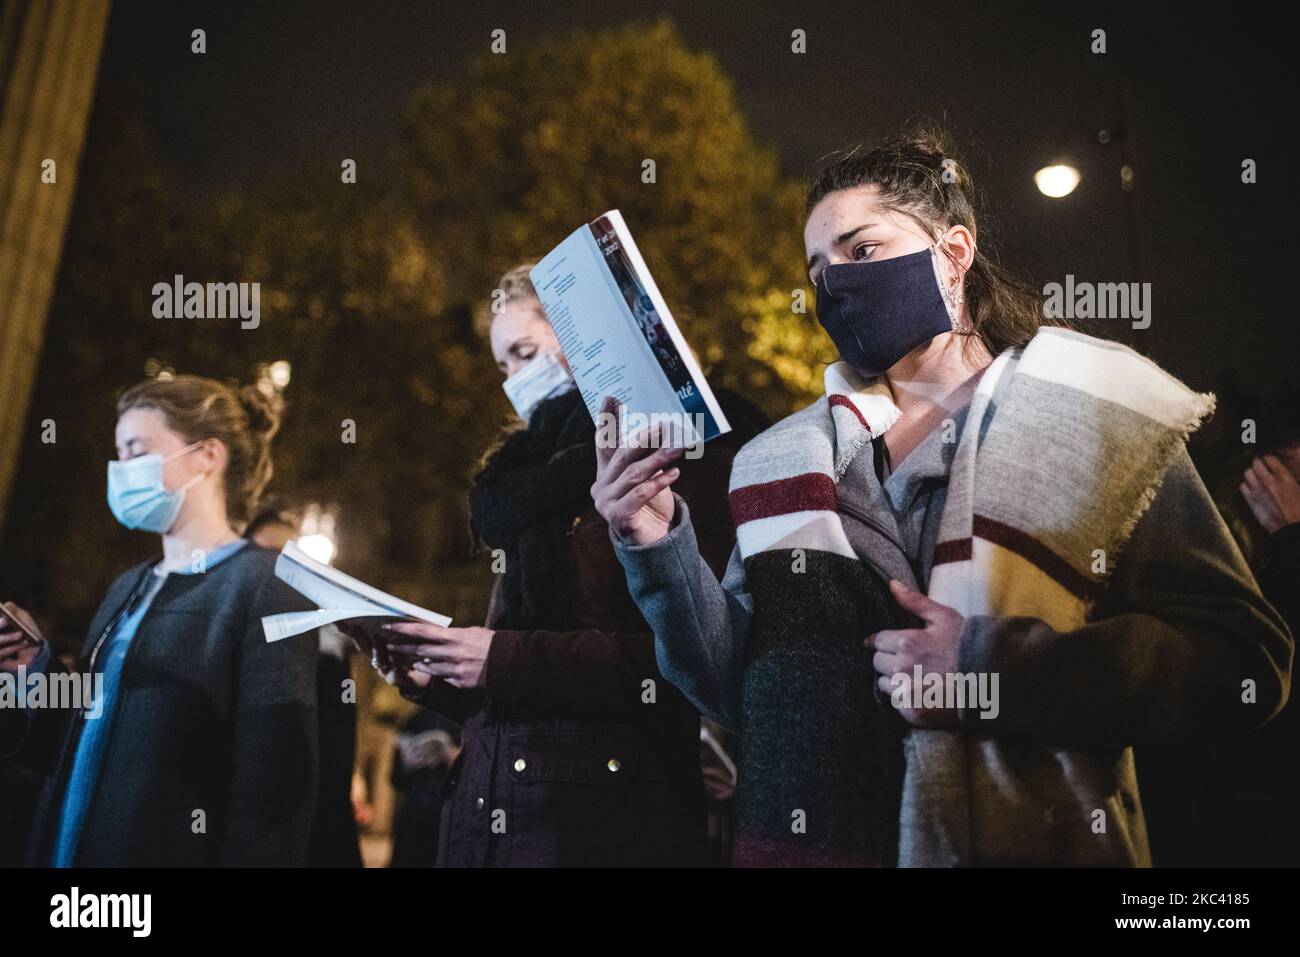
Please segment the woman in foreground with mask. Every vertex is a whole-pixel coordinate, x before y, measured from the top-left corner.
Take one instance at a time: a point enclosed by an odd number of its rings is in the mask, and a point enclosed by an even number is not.
[[[524,425],[510,428],[485,457],[470,490],[471,528],[477,542],[493,553],[494,584],[485,627],[445,627],[404,622],[381,629],[372,645],[356,627],[344,627],[407,697],[463,725],[461,754],[446,778],[439,866],[686,866],[704,863],[704,799],[699,757],[700,727],[697,711],[658,673],[653,638],[627,593],[605,523],[592,506],[590,488],[596,473],[595,428],[523,265],[502,276],[499,309],[482,316],[506,392]],[[681,488],[708,519],[699,529],[703,560],[721,570],[735,540],[726,509],[726,481],[737,442],[730,436],[709,442],[700,460],[683,463]]]
[[[131,569],[115,581],[94,617],[77,671],[94,677],[95,697],[72,706],[0,709],[0,753],[48,775],[33,828],[28,861],[35,866],[118,866],[305,865],[317,770],[314,634],[268,644],[261,629],[262,616],[312,607],[274,576],[276,553],[251,544],[237,534],[271,475],[270,442],[279,422],[266,397],[252,387],[237,391],[213,379],[181,376],[147,381],[128,390],[118,402],[117,459],[108,465],[108,505],[123,526],[161,535],[162,556]],[[43,682],[64,672],[44,641],[31,645],[7,617],[0,617],[0,669]],[[25,625],[36,631],[30,616],[17,609]]]
[[[737,864],[1000,865],[1150,865],[1132,748],[1188,736],[1248,731],[1274,715],[1286,694],[1293,645],[1285,626],[1263,598],[1189,460],[1184,441],[1213,404],[1121,345],[1045,325],[1038,296],[1013,282],[977,249],[970,176],[938,139],[920,135],[836,156],[814,179],[807,197],[805,243],[819,317],[843,359],[825,370],[825,397],[767,431],[737,454],[729,488],[739,543],[721,584],[699,560],[692,525],[698,513],[672,493],[671,452],[603,449],[594,500],[609,524],[634,597],[656,634],[660,667],[704,713],[741,732],[745,743],[737,792]]]

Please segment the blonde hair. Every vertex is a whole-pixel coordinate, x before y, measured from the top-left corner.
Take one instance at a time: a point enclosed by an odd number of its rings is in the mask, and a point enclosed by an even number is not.
[[[477,309],[474,316],[474,327],[476,332],[486,339],[490,334],[491,324],[495,314],[492,307],[494,301],[503,305],[513,302],[536,301],[540,310],[540,300],[530,277],[530,272],[538,263],[534,261],[527,261],[512,268],[501,276],[488,302]],[[503,295],[498,299],[498,291]]]
[[[280,411],[277,403],[254,386],[234,387],[213,379],[190,375],[179,375],[169,378],[150,379],[135,385],[122,394],[117,403],[118,418],[133,409],[154,409],[163,416],[169,428],[191,443],[211,438],[219,439],[227,449],[227,462],[223,477],[226,512],[232,523],[238,526],[249,518],[273,473],[269,444],[280,425]]]

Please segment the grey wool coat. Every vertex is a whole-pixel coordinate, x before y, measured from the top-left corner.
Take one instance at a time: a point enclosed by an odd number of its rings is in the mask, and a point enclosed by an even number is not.
[[[1150,855],[1132,748],[1203,736],[1228,736],[1258,727],[1279,711],[1288,693],[1293,641],[1285,624],[1265,599],[1183,448],[1172,463],[1084,627],[1061,634],[1035,618],[968,617],[960,637],[958,671],[999,674],[1003,692],[997,717],[986,720],[970,709],[960,711],[961,731],[987,736],[1003,755],[1014,756],[1020,747],[1048,746],[1076,756],[1047,769],[1036,767],[1028,788],[1011,761],[994,794],[955,807],[950,795],[903,788],[899,831],[908,831],[903,866],[1150,866]],[[700,559],[689,512],[680,498],[669,535],[651,546],[635,546],[613,537],[634,598],[655,633],[660,669],[704,714],[744,734],[739,705],[748,625],[753,606],[738,548],[721,583]],[[837,487],[844,530],[858,557],[885,577],[925,586],[935,529],[920,528],[920,565],[863,517],[883,493],[869,453],[859,454]],[[915,501],[935,513],[917,525],[934,522],[942,509],[921,495]],[[1242,704],[1243,681],[1253,681],[1254,703]],[[975,819],[973,805],[1001,808]],[[917,760],[917,749],[904,742],[905,759]],[[1105,810],[1103,832],[1089,825]]]

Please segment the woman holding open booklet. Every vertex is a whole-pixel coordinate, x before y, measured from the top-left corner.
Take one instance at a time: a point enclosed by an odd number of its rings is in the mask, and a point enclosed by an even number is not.
[[[305,865],[317,785],[316,642],[266,642],[261,617],[311,607],[272,574],[276,553],[249,543],[237,533],[271,475],[270,440],[278,425],[277,413],[253,386],[238,391],[212,379],[179,376],[142,382],[120,397],[116,430],[118,459],[108,464],[108,505],[123,526],[160,535],[163,555],[124,572],[112,585],[95,615],[75,673],[68,674],[25,611],[8,604],[0,616],[0,670],[14,675],[27,697],[22,708],[0,708],[0,755],[47,774],[32,831],[30,865],[110,867],[114,866]]]
[[[1183,441],[1213,405],[1126,347],[1046,325],[1038,295],[1010,280],[977,246],[971,177],[940,140],[924,134],[835,156],[814,179],[807,198],[805,241],[818,316],[843,358],[825,371],[825,396],[750,442],[735,458],[729,491],[739,541],[722,582],[700,558],[694,527],[702,511],[673,493],[677,453],[648,446],[600,450],[594,500],[611,527],[632,593],[655,632],[663,672],[707,714],[745,737],[737,791],[736,861],[743,864],[1000,865],[1144,865],[1151,861],[1132,748],[1188,735],[1241,733],[1269,719],[1286,695],[1293,640],[1258,588],[1191,463]]]
[[[505,390],[526,426],[511,428],[487,454],[471,488],[471,524],[477,540],[502,561],[484,627],[460,628],[421,623],[394,623],[376,633],[342,623],[407,697],[463,724],[462,753],[447,778],[438,860],[442,866],[691,865],[704,862],[705,837],[699,714],[659,673],[652,635],[626,592],[604,521],[593,507],[589,488],[596,473],[595,428],[524,266],[503,276],[498,312],[483,316],[494,357],[506,378]],[[704,559],[720,570],[735,540],[726,509],[726,478],[736,445],[732,435],[710,443],[709,454],[683,468],[680,488],[705,517],[699,538]]]

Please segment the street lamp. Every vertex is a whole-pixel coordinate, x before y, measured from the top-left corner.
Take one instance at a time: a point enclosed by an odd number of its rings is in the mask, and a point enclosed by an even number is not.
[[[1119,185],[1124,198],[1127,226],[1129,268],[1133,282],[1141,282],[1144,274],[1139,236],[1140,231],[1136,192],[1136,180],[1133,145],[1133,114],[1130,89],[1126,80],[1120,80],[1117,98],[1117,123],[1112,127],[1095,130],[1089,138],[1095,144],[1105,148],[1117,147],[1120,155]],[[1077,187],[1080,180],[1079,170],[1068,164],[1059,162],[1039,169],[1034,175],[1035,183],[1042,194],[1051,198],[1060,198],[1069,194]],[[1146,354],[1148,350],[1147,329],[1138,329],[1133,332],[1132,345],[1141,353]]]
[[[1041,193],[1050,198],[1062,198],[1073,192],[1080,182],[1080,172],[1073,166],[1061,163],[1047,166],[1040,169],[1034,174],[1034,182]]]
[[[312,558],[325,564],[330,564],[337,551],[335,536],[335,514],[333,509],[323,510],[319,504],[313,503],[307,507],[302,522],[300,535],[297,541],[299,547]]]

